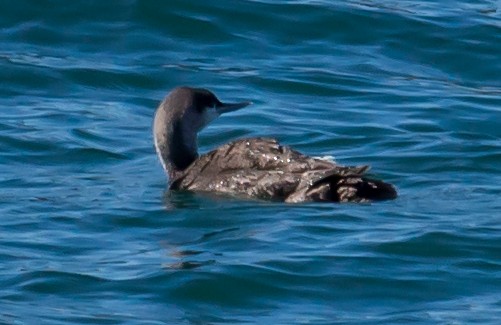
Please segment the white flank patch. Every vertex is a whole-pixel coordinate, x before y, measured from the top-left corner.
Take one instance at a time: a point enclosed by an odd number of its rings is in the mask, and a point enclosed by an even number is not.
[[[330,162],[335,163],[336,163],[335,158],[336,157],[329,155],[325,155],[327,156],[314,156],[313,158],[321,160]]]

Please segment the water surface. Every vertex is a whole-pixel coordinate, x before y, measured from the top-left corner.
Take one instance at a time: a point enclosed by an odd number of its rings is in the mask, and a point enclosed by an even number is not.
[[[47,2],[20,0],[0,3],[0,324],[389,324],[497,324],[501,316],[501,199],[501,80],[501,18],[499,1],[272,1],[148,1],[144,0]],[[254,105],[216,121],[199,135],[201,152],[239,137],[269,136],[311,155],[333,156],[342,164],[372,164],[372,174],[397,185],[400,195],[398,200],[372,204],[309,204],[291,205],[181,193],[166,194],[166,179],[152,147],[151,125],[155,107],[171,88],[184,84],[211,88],[223,101],[252,100]]]

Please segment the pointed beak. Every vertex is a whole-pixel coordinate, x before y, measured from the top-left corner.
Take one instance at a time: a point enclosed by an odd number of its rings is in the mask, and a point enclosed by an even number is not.
[[[235,103],[222,103],[216,107],[216,110],[218,114],[222,114],[238,110],[251,104],[253,103],[249,101],[245,102]]]

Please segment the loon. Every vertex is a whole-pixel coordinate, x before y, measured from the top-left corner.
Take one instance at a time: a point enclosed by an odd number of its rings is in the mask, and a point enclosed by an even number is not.
[[[248,106],[252,102],[223,103],[209,90],[200,88],[178,87],[171,91],[161,103],[156,111],[153,126],[154,144],[161,163],[169,178],[169,190],[185,190],[199,192],[213,192],[248,198],[280,201],[290,203],[321,201],[326,202],[365,202],[397,198],[397,193],[393,185],[363,176],[370,166],[343,166],[324,159],[310,157],[281,144],[275,139],[262,137],[241,139],[230,142],[202,155],[198,155],[197,135],[206,125],[220,115]]]

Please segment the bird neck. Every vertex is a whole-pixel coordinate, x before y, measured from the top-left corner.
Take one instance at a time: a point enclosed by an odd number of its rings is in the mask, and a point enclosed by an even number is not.
[[[155,148],[162,164],[169,177],[170,182],[174,181],[179,175],[183,171],[198,158],[197,148],[197,136],[196,131],[185,128],[183,128],[183,124],[179,122],[170,125],[162,121],[163,113],[155,119],[154,132]]]

